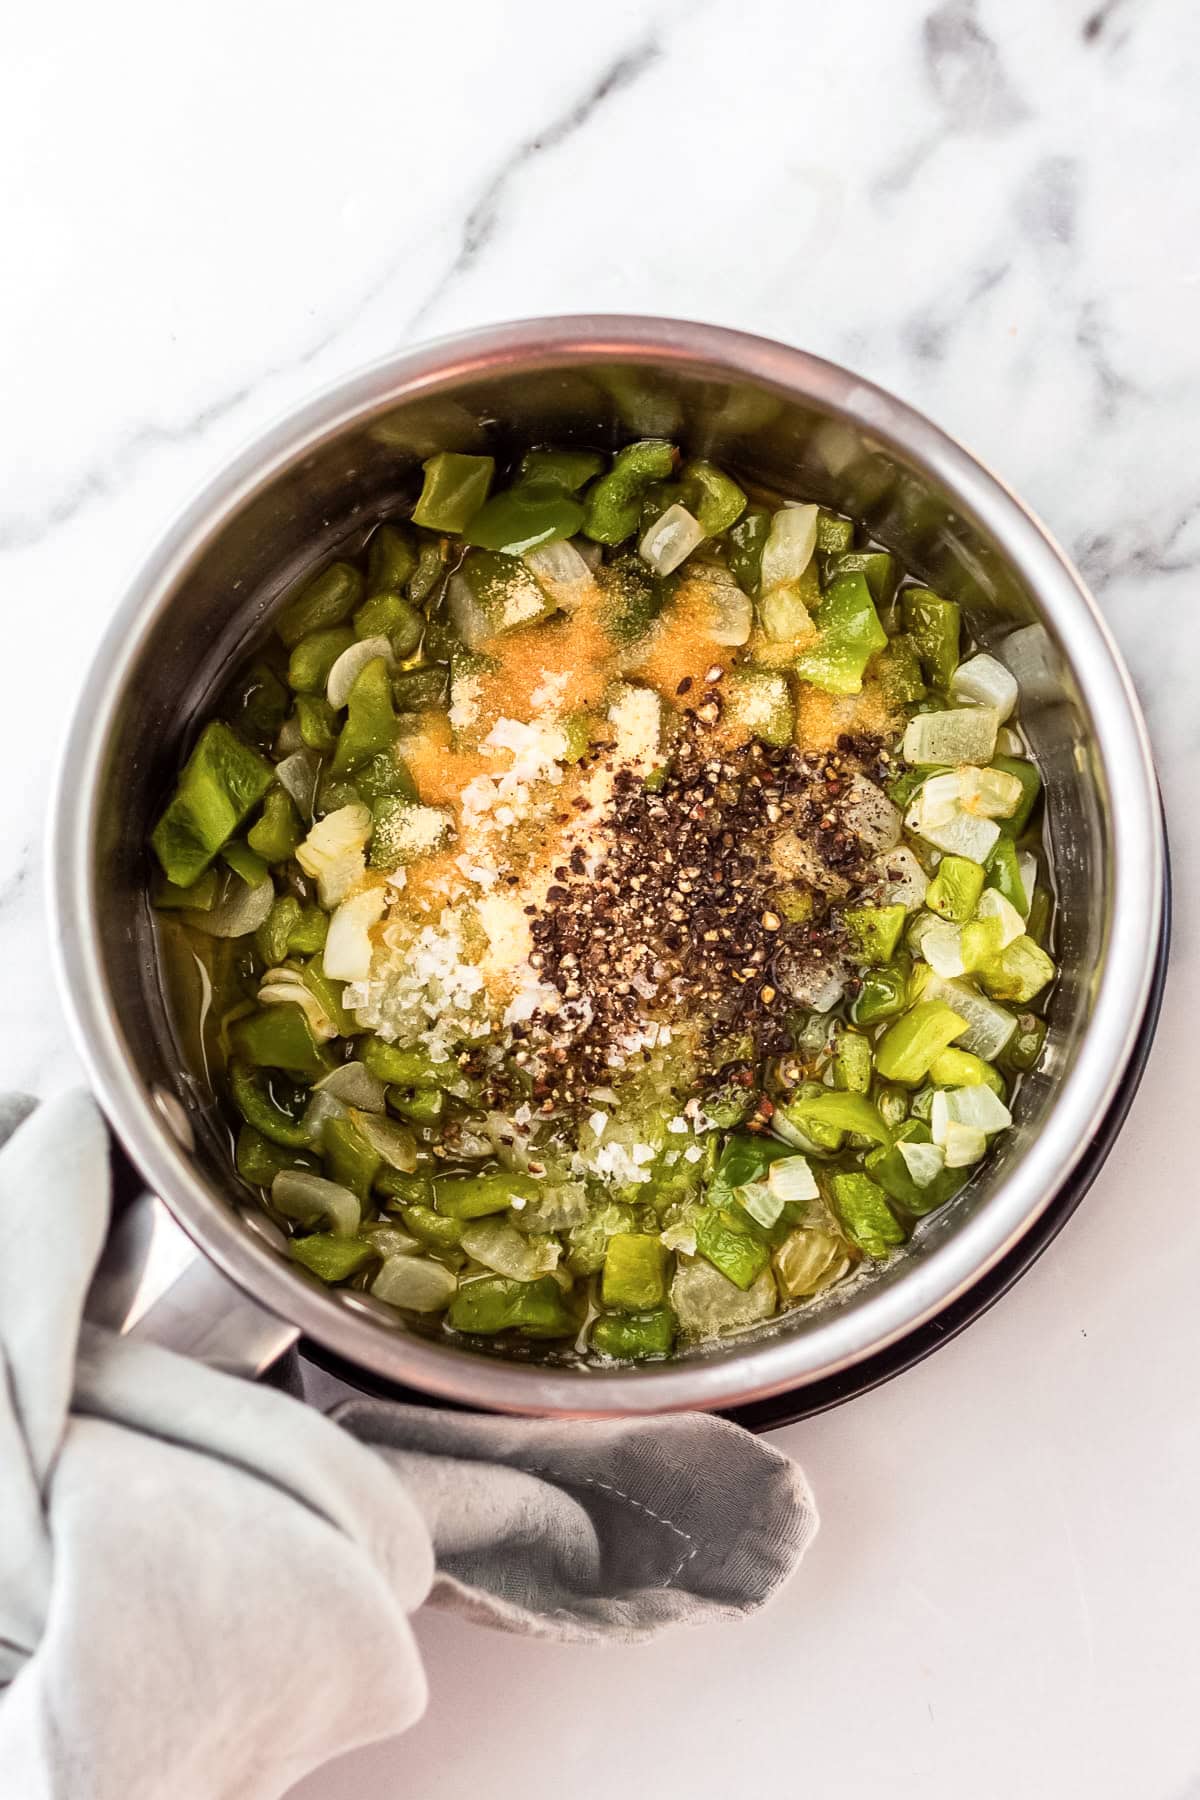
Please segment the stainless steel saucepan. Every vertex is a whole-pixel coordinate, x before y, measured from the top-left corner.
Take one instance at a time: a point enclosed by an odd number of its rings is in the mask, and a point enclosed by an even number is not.
[[[504,325],[433,343],[382,363],[324,394],[261,439],[174,526],[114,615],[75,715],[60,779],[52,843],[52,905],[63,992],[99,1099],[156,1201],[126,1209],[115,1229],[93,1305],[116,1322],[243,1369],[260,1369],[300,1334],[364,1374],[482,1407],[546,1415],[726,1407],[846,1372],[949,1310],[1016,1245],[1067,1186],[1126,1082],[1148,1024],[1165,900],[1164,844],[1150,748],[1130,680],[1094,604],[1063,554],[1020,502],[967,451],[906,405],[843,369],[774,342],[701,325],[647,318],[571,317]],[[319,1290],[287,1260],[282,1240],[232,1171],[227,1130],[166,1009],[147,897],[147,832],[196,724],[284,591],[414,493],[420,461],[436,449],[497,450],[543,441],[613,445],[647,434],[670,436],[766,487],[828,504],[861,520],[934,588],[961,601],[975,635],[1013,666],[1022,684],[1023,723],[1043,772],[1058,899],[1057,954],[1061,964],[1043,1065],[1021,1084],[1016,1127],[953,1204],[924,1223],[903,1255],[852,1293],[659,1366],[604,1372],[507,1359],[415,1333],[364,1294]]]

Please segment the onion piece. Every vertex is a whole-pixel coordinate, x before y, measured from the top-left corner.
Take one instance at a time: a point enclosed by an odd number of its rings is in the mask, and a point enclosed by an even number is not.
[[[263,924],[270,912],[276,896],[273,882],[269,876],[259,883],[251,887],[236,876],[231,878],[226,895],[208,912],[188,910],[184,915],[190,927],[215,938],[234,939],[251,934]]]
[[[327,910],[336,907],[365,872],[365,848],[371,834],[373,822],[370,810],[360,803],[352,803],[326,815],[316,822],[296,851],[296,858],[304,872],[317,880],[320,902]]]
[[[995,889],[987,888],[983,892],[976,909],[976,917],[981,920],[992,918],[999,920],[1001,929],[999,949],[1003,950],[1011,943],[1024,934],[1025,922],[1017,908]]]
[[[993,818],[1008,818],[1014,814],[1021,802],[1024,791],[1021,783],[1016,777],[1002,770],[965,765],[958,770],[959,802],[962,809],[974,817]]]
[[[1018,869],[1026,902],[1026,916],[1030,908],[1037,883],[1039,867],[1037,857],[1032,853],[1021,853],[1018,857]]]
[[[1011,672],[993,657],[981,652],[958,666],[950,680],[950,696],[963,704],[991,708],[996,712],[1000,722],[1006,721],[1015,709],[1019,695],[1018,684]]]
[[[323,1148],[324,1127],[330,1120],[347,1118],[348,1107],[332,1095],[314,1088],[301,1122],[308,1142],[316,1149]]]
[[[681,503],[675,503],[648,527],[639,544],[639,555],[660,577],[672,573],[704,539],[706,534],[699,522]]]
[[[907,1142],[902,1140],[896,1147],[914,1184],[921,1189],[929,1186],[942,1171],[945,1165],[944,1149],[936,1144]]]
[[[753,628],[753,604],[749,596],[723,571],[713,571],[713,576],[708,585],[708,597],[712,610],[711,622],[701,628],[708,641],[723,647],[740,647],[748,642]]]
[[[935,1144],[945,1146],[947,1126],[951,1123],[967,1126],[986,1134],[991,1134],[1008,1128],[1012,1123],[1012,1115],[1004,1103],[985,1082],[959,1088],[937,1089],[934,1094],[930,1114],[930,1133]]]
[[[427,1258],[402,1252],[386,1259],[371,1285],[372,1295],[390,1305],[417,1312],[433,1312],[442,1310],[453,1297],[457,1289],[457,1279],[446,1267]]]
[[[957,773],[934,777],[923,784],[905,818],[906,828],[945,853],[959,855],[981,864],[985,863],[1000,834],[1000,827],[994,820],[975,816],[962,808],[957,797]],[[948,782],[954,785],[952,794],[944,786]]]
[[[910,928],[909,940],[939,977],[950,978],[962,976],[966,971],[962,951],[962,926],[929,914],[924,914],[914,921]]]
[[[523,560],[539,585],[558,606],[568,612],[577,608],[593,582],[592,570],[575,542],[570,540],[554,540],[525,553]]]
[[[331,1041],[339,1035],[338,1027],[297,970],[279,966],[266,972],[258,991],[257,998],[260,1005],[289,1004],[298,1006],[304,1013],[314,1036],[321,1041]]]
[[[320,764],[320,760],[315,752],[305,749],[295,752],[276,765],[275,773],[277,779],[291,797],[304,820],[311,821],[314,810]]]
[[[968,1029],[955,1040],[955,1048],[965,1050],[989,1062],[994,1061],[1008,1043],[1017,1027],[1017,1017],[1005,1008],[985,997],[969,984],[956,980],[942,978],[932,971],[921,994],[921,999],[942,1001],[967,1022]]]
[[[352,689],[364,668],[374,660],[383,659],[390,668],[394,666],[395,660],[390,641],[386,636],[380,635],[356,641],[337,657],[331,668],[327,680],[326,697],[330,705],[339,710],[346,706]]]
[[[351,1236],[355,1234],[361,1221],[361,1207],[357,1196],[345,1186],[305,1171],[285,1170],[276,1175],[271,1186],[272,1203],[285,1216],[305,1223],[323,1217],[328,1218],[334,1235]]]
[[[987,1143],[985,1134],[977,1128],[954,1121],[947,1123],[944,1150],[946,1168],[968,1167],[980,1161],[986,1153]]]
[[[461,1246],[475,1261],[507,1278],[530,1282],[555,1270],[561,1253],[560,1246],[553,1241],[528,1238],[505,1220],[483,1217],[464,1226],[460,1240]]]
[[[919,714],[908,722],[902,744],[902,755],[907,762],[920,765],[939,764],[952,765],[989,763],[994,753],[1000,718],[993,708],[964,707],[952,710]]]
[[[373,951],[370,933],[382,916],[388,904],[386,889],[380,885],[364,889],[340,903],[331,918],[323,951],[322,966],[327,977],[346,982],[365,981],[370,973]]]
[[[900,904],[909,912],[916,911],[922,906],[930,880],[913,851],[907,845],[898,845],[893,849],[874,858],[873,873],[878,886],[875,890],[877,904],[882,906]]]
[[[412,1173],[417,1168],[417,1145],[413,1132],[395,1121],[379,1115],[377,1111],[357,1111],[353,1112],[353,1122],[363,1137],[390,1167],[402,1173]]]
[[[341,1065],[314,1085],[314,1090],[327,1094],[347,1106],[368,1113],[384,1113],[386,1103],[386,1086],[359,1061],[351,1061]]]
[[[865,776],[857,773],[852,776],[838,807],[838,822],[843,828],[854,832],[868,849],[876,853],[888,853],[898,844],[901,833],[901,814],[882,790]]]
[[[778,1220],[786,1203],[785,1198],[775,1193],[765,1182],[749,1182],[735,1189],[739,1203],[749,1216],[766,1229],[773,1227]]]
[[[811,1200],[819,1198],[819,1189],[807,1159],[802,1155],[778,1159],[770,1165],[767,1175],[767,1184],[773,1195],[787,1203]]]
[[[773,515],[761,562],[760,592],[765,595],[773,588],[798,579],[805,573],[811,561],[816,545],[819,507],[811,504],[785,506]]]

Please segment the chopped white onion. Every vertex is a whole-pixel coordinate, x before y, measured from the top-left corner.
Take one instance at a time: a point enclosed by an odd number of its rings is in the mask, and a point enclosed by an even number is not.
[[[883,791],[866,777],[856,773],[851,778],[838,808],[839,821],[843,827],[855,833],[868,850],[878,853],[890,852],[899,842],[901,831],[901,815]]]
[[[901,1140],[896,1147],[914,1184],[922,1189],[929,1186],[943,1170],[945,1163],[944,1151],[939,1145],[928,1143],[914,1143]]]
[[[946,1168],[958,1168],[971,1166],[981,1160],[987,1151],[987,1142],[985,1134],[977,1128],[954,1121],[947,1123],[944,1148],[945,1164]]]
[[[238,877],[231,879],[226,894],[210,911],[188,910],[187,921],[193,928],[209,936],[228,939],[239,938],[253,933],[266,919],[276,898],[274,885],[269,876],[260,883],[250,886]]]
[[[928,979],[922,994],[923,1000],[941,1000],[966,1021],[968,1029],[956,1041],[955,1047],[968,1051],[986,1061],[993,1062],[1006,1046],[1017,1026],[1016,1016],[963,982],[941,978],[934,971]]]
[[[802,1154],[776,1160],[770,1165],[767,1176],[767,1185],[774,1196],[784,1203],[812,1200],[819,1197],[819,1189],[808,1162]]]
[[[1029,853],[1021,853],[1018,857],[1018,869],[1026,902],[1026,916],[1031,905],[1038,878],[1038,861],[1036,855]]]
[[[988,1134],[1007,1129],[1012,1123],[1012,1114],[987,1083],[978,1083],[969,1086],[935,1090],[930,1115],[930,1130],[934,1143],[945,1146],[949,1124],[954,1123]]]
[[[748,642],[753,628],[753,605],[749,596],[731,579],[725,577],[724,572],[714,570],[709,585],[709,598],[712,609],[711,621],[701,628],[708,641],[723,647],[739,647]]]
[[[339,656],[331,667],[327,681],[326,697],[330,705],[339,710],[346,705],[358,677],[370,662],[381,659],[390,667],[394,666],[394,658],[390,641],[386,636],[380,635],[356,641]]]
[[[1005,666],[989,655],[980,653],[958,666],[951,679],[950,693],[953,698],[965,704],[990,708],[996,712],[1000,722],[1007,720],[1016,706],[1019,692],[1015,678]]]
[[[257,994],[259,1005],[290,1004],[298,1006],[305,1014],[314,1037],[321,1041],[330,1041],[339,1035],[337,1026],[317,997],[306,984],[298,971],[285,967],[270,969],[264,977]]]
[[[372,1295],[390,1305],[417,1312],[442,1311],[457,1290],[457,1278],[443,1265],[426,1258],[401,1252],[386,1259],[371,1284]]]
[[[992,818],[1009,818],[1017,810],[1024,792],[1021,782],[1014,776],[1004,771],[975,765],[964,765],[958,769],[959,798],[962,809],[975,817]]]
[[[554,540],[525,553],[523,560],[549,598],[565,611],[575,611],[592,584],[592,569],[574,542],[567,540]]]
[[[464,1225],[460,1241],[462,1247],[475,1261],[507,1278],[525,1281],[534,1280],[556,1269],[561,1252],[559,1245],[552,1241],[530,1239],[505,1220],[485,1217]]]
[[[387,907],[386,889],[381,885],[364,889],[340,903],[331,918],[323,951],[323,970],[329,978],[344,981],[365,981],[370,973],[373,951],[370,931],[379,921]]]
[[[998,920],[1001,928],[1000,949],[1004,948],[1024,934],[1025,922],[1019,911],[996,889],[986,888],[981,896],[976,911],[976,916],[981,920],[993,918]]]
[[[417,1147],[413,1131],[374,1111],[356,1111],[354,1115],[354,1124],[362,1136],[390,1167],[403,1173],[412,1173],[417,1168]]]
[[[976,817],[963,809],[958,801],[957,775],[952,773],[945,776],[936,776],[925,782],[917,794],[904,821],[907,828],[945,853],[959,855],[981,864],[985,863],[1000,834],[1000,829],[994,820]],[[946,782],[953,784],[948,799]]]
[[[872,866],[875,886],[873,890],[878,904],[882,906],[900,904],[910,912],[920,908],[924,901],[929,879],[914,852],[907,845],[898,845],[896,848],[876,857]]]
[[[763,551],[760,576],[760,593],[767,594],[774,587],[799,579],[807,570],[816,546],[819,507],[809,504],[784,506],[773,515],[769,532]]]
[[[738,1187],[736,1191],[739,1202],[745,1211],[760,1225],[767,1229],[771,1228],[778,1220],[787,1202],[783,1196],[774,1192],[765,1182],[751,1182]]]
[[[352,1061],[343,1064],[315,1084],[314,1090],[328,1094],[346,1105],[366,1112],[382,1114],[385,1110],[386,1096],[385,1085],[360,1062]]]
[[[320,765],[320,759],[314,751],[303,749],[295,752],[276,765],[275,773],[278,781],[289,794],[304,820],[311,821],[313,815]]]
[[[373,823],[370,809],[359,803],[352,803],[326,815],[315,823],[296,851],[296,858],[304,872],[317,880],[321,904],[328,909],[336,907],[365,872],[365,847],[370,837]]]
[[[328,1093],[314,1088],[302,1119],[302,1126],[308,1142],[315,1149],[322,1149],[325,1124],[332,1120],[347,1118],[348,1108],[344,1103]]]
[[[472,651],[479,651],[494,633],[494,629],[483,610],[479,606],[465,577],[459,572],[451,577],[446,590],[446,603],[451,622],[465,646]]]
[[[923,958],[940,977],[949,978],[961,976],[966,972],[962,952],[962,926],[929,914],[923,914],[910,927],[910,940]]]
[[[660,576],[672,573],[703,540],[706,534],[699,522],[681,503],[675,503],[650,525],[639,543],[639,555]]]
[[[328,1218],[335,1236],[354,1236],[361,1221],[361,1207],[357,1196],[347,1187],[306,1171],[286,1170],[276,1174],[271,1187],[272,1202],[283,1215],[307,1223],[322,1217]]]
[[[902,743],[902,756],[910,763],[922,765],[938,764],[955,765],[967,763],[982,764],[989,762],[994,754],[999,718],[992,708],[964,707],[953,710],[920,714],[909,721]]]

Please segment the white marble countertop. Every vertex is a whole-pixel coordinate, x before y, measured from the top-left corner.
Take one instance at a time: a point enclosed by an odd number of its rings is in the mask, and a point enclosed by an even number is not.
[[[809,1470],[825,1514],[822,1535],[792,1589],[758,1622],[608,1654],[497,1639],[434,1616],[419,1621],[433,1692],[428,1719],[407,1738],[359,1753],[301,1785],[296,1800],[413,1794],[510,1800],[565,1777],[580,1800],[636,1789],[709,1800],[749,1786],[858,1800],[1179,1799],[1200,1793],[1195,1697],[1200,1668],[1200,1436],[1194,1049],[1196,929],[1200,507],[1196,476],[1200,23],[1191,0],[944,0],[929,11],[901,0],[617,0],[578,12],[547,0],[410,9],[354,0],[334,11],[269,3],[173,8],[120,0],[108,9],[21,8],[7,20],[0,95],[9,268],[0,296],[5,475],[0,492],[0,583],[10,678],[0,790],[0,1081],[48,1093],[79,1075],[49,983],[41,847],[54,751],[45,724],[65,716],[106,616],[147,547],[196,487],[266,422],[324,382],[411,339],[487,320],[561,310],[643,310],[706,318],[772,334],[854,365],[933,414],[1008,477],[1076,555],[1125,649],[1150,717],[1171,821],[1178,909],[1173,971],[1150,1073],[1120,1144],[1079,1215],[1006,1301],[933,1359],[871,1396],[778,1436]]]

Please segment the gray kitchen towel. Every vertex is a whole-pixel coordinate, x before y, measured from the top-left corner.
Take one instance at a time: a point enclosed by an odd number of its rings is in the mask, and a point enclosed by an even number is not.
[[[762,1606],[791,1575],[816,1529],[816,1511],[801,1472],[776,1450],[730,1424],[701,1414],[616,1423],[521,1421],[358,1400],[327,1417],[291,1396],[94,1327],[81,1316],[108,1222],[106,1127],[89,1097],[75,1093],[44,1104],[0,1099],[0,1797],[21,1800],[272,1800],[318,1763],[354,1746],[406,1729],[423,1711],[427,1689],[409,1618],[425,1601],[507,1630],[565,1641],[634,1642],[673,1624],[740,1618]]]

